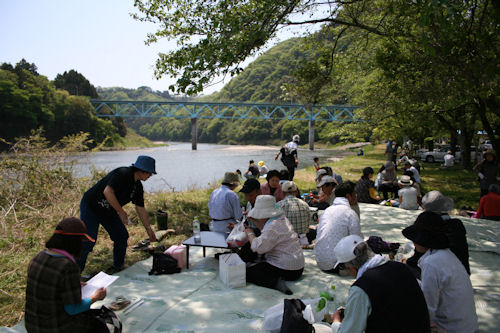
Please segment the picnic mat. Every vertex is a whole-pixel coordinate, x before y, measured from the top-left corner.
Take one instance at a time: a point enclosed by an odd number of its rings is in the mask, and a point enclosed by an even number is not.
[[[123,322],[123,332],[232,332],[260,332],[265,310],[287,298],[315,298],[332,283],[336,286],[334,303],[329,306],[331,310],[346,303],[349,287],[354,282],[353,278],[334,276],[321,272],[315,265],[314,250],[304,250],[306,261],[304,276],[298,281],[286,283],[295,294],[289,297],[277,291],[248,284],[244,288],[226,289],[218,278],[218,261],[213,257],[219,250],[207,248],[207,257],[203,258],[201,248],[190,247],[190,262],[191,268],[178,274],[154,276],[148,275],[152,264],[151,258],[137,263],[118,274],[120,278],[108,288],[107,299],[94,305],[109,304],[118,296],[124,296],[130,299],[141,298],[145,303],[125,314],[123,310],[116,312]],[[471,278],[475,295],[476,309],[479,319],[480,332],[498,332],[500,328],[500,265],[499,226],[498,222],[459,217],[467,228],[470,254]],[[408,211],[397,208],[375,205],[360,204],[362,230],[366,239],[372,235],[379,236],[388,241],[405,243],[406,239],[401,235],[401,230],[415,220],[420,211]],[[22,322],[12,328],[1,328],[0,332],[25,332]]]

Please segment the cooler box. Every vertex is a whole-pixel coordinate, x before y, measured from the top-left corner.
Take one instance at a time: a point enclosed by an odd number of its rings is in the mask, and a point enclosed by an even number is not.
[[[185,245],[172,245],[172,246],[168,248],[165,252],[165,254],[169,254],[177,260],[179,269],[180,268],[186,268],[187,253]]]

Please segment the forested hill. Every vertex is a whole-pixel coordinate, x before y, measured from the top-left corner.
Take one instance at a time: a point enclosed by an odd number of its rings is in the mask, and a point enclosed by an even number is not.
[[[304,59],[305,54],[300,48],[300,38],[293,38],[278,44],[260,56],[253,62],[246,67],[245,70],[235,77],[219,92],[210,96],[210,100],[219,101],[281,103],[285,102],[282,97],[283,93],[282,87],[290,78],[292,72],[300,61]]]
[[[149,101],[170,101],[174,100],[168,91],[153,91],[150,87],[142,86],[136,89],[131,89],[119,87],[108,87],[110,88],[97,87],[97,91],[100,99],[105,100],[123,101],[126,100]]]

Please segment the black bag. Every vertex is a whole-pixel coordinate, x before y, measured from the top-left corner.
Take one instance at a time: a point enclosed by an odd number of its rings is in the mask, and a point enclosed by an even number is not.
[[[315,332],[314,327],[307,321],[303,317],[302,313],[306,306],[300,299],[284,299],[284,308],[282,325],[279,333],[311,333]]]
[[[155,252],[153,255],[153,263],[151,271],[147,274],[151,275],[155,275],[168,274],[179,273],[181,270],[181,268],[177,267],[178,265],[177,259],[167,254],[160,252]]]
[[[109,309],[105,306],[103,306],[99,309],[93,309],[89,310],[91,314],[96,320],[96,324],[94,332],[99,333],[118,333],[122,332],[122,323],[118,316],[115,313],[115,312]]]

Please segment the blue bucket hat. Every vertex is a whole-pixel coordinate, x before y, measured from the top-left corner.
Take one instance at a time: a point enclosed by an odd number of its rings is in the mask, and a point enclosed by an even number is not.
[[[155,161],[156,160],[151,157],[143,155],[139,155],[135,163],[132,164],[132,166],[143,171],[153,173],[151,174],[156,174],[155,167]]]

